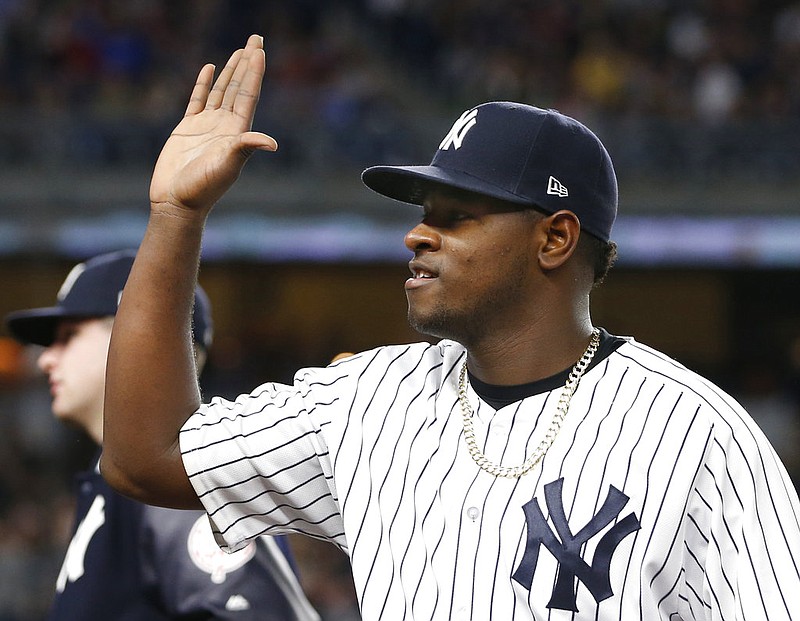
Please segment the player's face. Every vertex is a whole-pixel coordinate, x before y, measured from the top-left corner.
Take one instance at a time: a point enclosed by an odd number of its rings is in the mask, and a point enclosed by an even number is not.
[[[52,399],[52,413],[59,419],[79,426],[91,434],[100,429],[102,418],[106,361],[110,341],[112,322],[110,318],[91,318],[79,320],[62,320],[58,325],[54,342],[42,352],[38,360],[38,366],[48,376]]]
[[[532,249],[531,236],[541,216],[535,212],[461,192],[448,192],[432,192],[425,203],[422,221],[406,235],[405,244],[416,255],[409,264],[412,274],[405,287],[409,305],[409,321],[416,330],[437,337],[457,340],[466,345],[475,346],[486,335],[512,331],[529,316],[533,299],[536,256]]]

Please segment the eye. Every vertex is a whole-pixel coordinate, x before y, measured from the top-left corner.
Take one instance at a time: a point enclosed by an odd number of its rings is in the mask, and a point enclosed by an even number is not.
[[[425,210],[422,215],[421,221],[429,226],[441,228],[448,228],[463,222],[472,218],[473,216],[469,211],[461,209],[437,209],[433,210]]]
[[[65,345],[78,334],[78,327],[70,324],[66,324],[59,327],[56,332],[54,340],[54,343],[58,344]]]
[[[473,218],[473,214],[468,211],[460,209],[451,209],[446,212],[443,216],[445,222],[449,225],[454,225],[462,223]]]

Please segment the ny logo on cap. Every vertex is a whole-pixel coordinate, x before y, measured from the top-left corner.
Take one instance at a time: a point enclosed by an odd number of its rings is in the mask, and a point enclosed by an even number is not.
[[[565,186],[558,180],[552,176],[550,176],[548,182],[547,195],[555,195],[561,197],[567,197],[569,194],[567,187]]]
[[[465,112],[457,119],[448,133],[439,145],[439,150],[448,150],[452,145],[455,150],[461,147],[464,138],[468,132],[477,122],[477,110],[473,109]]]

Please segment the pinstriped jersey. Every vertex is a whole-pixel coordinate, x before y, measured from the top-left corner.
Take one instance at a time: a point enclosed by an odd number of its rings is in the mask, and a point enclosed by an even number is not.
[[[187,472],[213,523],[219,543],[233,549],[259,534],[292,531],[332,540],[349,554],[362,613],[366,620],[504,620],[800,619],[800,502],[787,474],[771,446],[745,411],[721,389],[662,354],[627,337],[617,349],[600,352],[580,381],[559,434],[538,466],[519,479],[498,478],[478,468],[465,446],[457,385],[466,350],[454,341],[389,346],[362,353],[322,368],[300,370],[291,385],[266,384],[232,402],[216,399],[201,407],[181,430],[181,447]],[[491,461],[508,466],[520,464],[535,450],[549,428],[562,388],[547,388],[496,410],[468,387],[478,445]]]

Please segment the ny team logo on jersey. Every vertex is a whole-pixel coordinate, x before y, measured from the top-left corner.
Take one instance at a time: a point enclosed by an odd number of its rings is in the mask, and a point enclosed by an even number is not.
[[[468,132],[477,122],[477,110],[473,109],[465,112],[457,119],[448,133],[439,145],[439,150],[448,150],[451,146],[456,150],[460,148],[465,137]]]
[[[629,499],[623,492],[611,486],[602,507],[587,524],[574,535],[567,521],[562,499],[563,477],[544,486],[545,498],[550,517],[555,525],[556,533],[551,530],[536,498],[523,506],[527,524],[527,535],[526,548],[522,559],[512,578],[530,591],[537,564],[540,547],[544,545],[557,560],[559,567],[557,577],[548,608],[578,612],[576,601],[575,577],[584,584],[598,603],[612,596],[610,576],[610,565],[612,556],[617,547],[626,536],[640,528],[640,522],[633,512],[618,521],[605,533],[596,546],[591,566],[581,556],[581,549],[585,543],[617,518]]]
[[[85,574],[85,559],[88,547],[95,534],[106,523],[105,512],[105,498],[98,494],[94,500],[89,510],[77,528],[69,545],[59,574],[56,583],[56,591],[61,594],[65,589],[68,583],[75,582]]]

